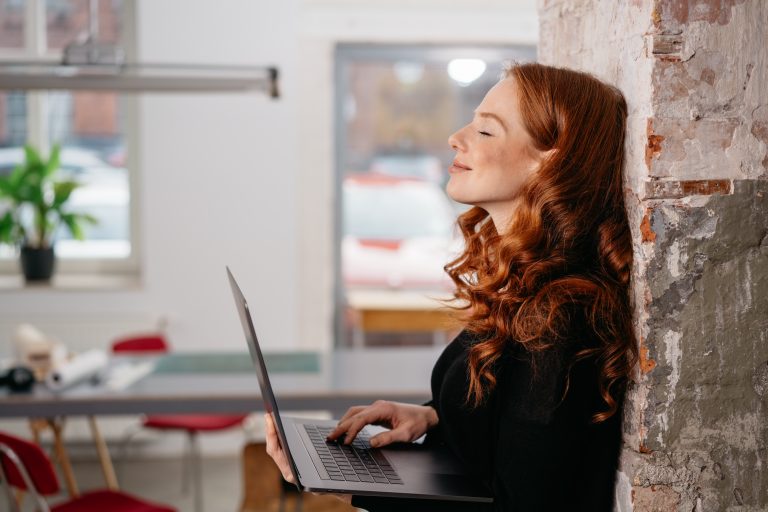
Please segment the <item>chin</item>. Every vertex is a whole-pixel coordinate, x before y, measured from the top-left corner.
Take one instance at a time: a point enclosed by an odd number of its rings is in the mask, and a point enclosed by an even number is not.
[[[447,184],[445,190],[446,194],[453,200],[460,203],[464,204],[468,204],[466,194],[461,192],[463,192],[462,187],[455,183],[454,178],[452,177]]]

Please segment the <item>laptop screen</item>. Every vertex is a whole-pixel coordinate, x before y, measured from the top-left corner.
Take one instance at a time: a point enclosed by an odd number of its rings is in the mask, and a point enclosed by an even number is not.
[[[280,417],[276,400],[270,383],[266,366],[258,341],[248,306],[244,296],[229,268],[227,267],[227,273],[250,353],[255,367],[266,412],[271,414],[277,427],[278,435],[281,445],[288,458],[295,481],[299,481],[297,469],[293,458],[290,453],[282,422]]]

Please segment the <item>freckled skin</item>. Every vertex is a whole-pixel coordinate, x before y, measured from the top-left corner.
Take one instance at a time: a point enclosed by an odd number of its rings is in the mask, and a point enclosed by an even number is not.
[[[458,202],[483,208],[490,214],[497,227],[503,226],[512,214],[520,191],[525,181],[534,175],[545,153],[534,149],[531,138],[525,129],[520,114],[517,87],[513,78],[506,78],[497,83],[487,94],[477,109],[472,121],[449,137],[449,143],[456,152],[456,162],[469,168],[465,170],[452,167],[450,179],[446,187],[447,194]],[[495,114],[501,121],[481,115],[482,113]]]

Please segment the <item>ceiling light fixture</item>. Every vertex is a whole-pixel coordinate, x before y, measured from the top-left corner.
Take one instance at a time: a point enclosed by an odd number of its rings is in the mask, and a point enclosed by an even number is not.
[[[98,8],[96,0],[89,0],[89,27],[85,39],[71,43],[65,47],[61,63],[0,61],[0,90],[42,90],[55,89],[104,90],[130,92],[230,92],[261,91],[273,98],[279,97],[277,67],[164,64],[157,63],[149,64],[125,63],[125,53],[120,46],[98,42]]]

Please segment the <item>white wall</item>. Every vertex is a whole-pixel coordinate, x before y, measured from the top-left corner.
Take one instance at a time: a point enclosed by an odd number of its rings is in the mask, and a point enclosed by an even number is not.
[[[23,321],[36,322],[76,349],[107,344],[111,338],[133,328],[151,328],[159,316],[168,318],[168,334],[175,348],[185,350],[244,349],[223,267],[230,264],[249,299],[267,347],[331,347],[332,290],[331,259],[333,195],[332,178],[333,47],[336,42],[407,42],[536,43],[537,23],[534,0],[388,1],[317,0],[266,2],[231,0],[225,3],[196,0],[137,1],[136,23],[137,55],[144,62],[275,64],[280,68],[282,95],[276,102],[258,94],[216,95],[142,95],[137,100],[138,157],[130,165],[138,174],[138,189],[142,283],[138,289],[94,291],[36,290],[0,291],[0,355],[5,354],[13,327]]]

